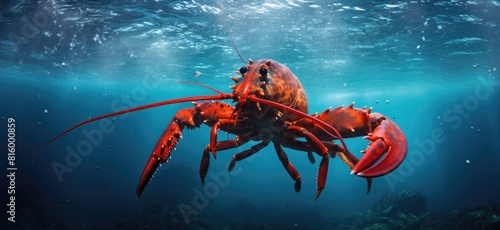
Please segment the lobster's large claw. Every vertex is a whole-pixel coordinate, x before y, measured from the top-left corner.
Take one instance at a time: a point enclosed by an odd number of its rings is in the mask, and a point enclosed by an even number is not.
[[[149,158],[144,169],[136,189],[136,197],[139,198],[142,193],[153,176],[159,167],[161,163],[161,161],[152,154]]]
[[[138,198],[144,190],[152,178],[154,174],[162,163],[167,162],[170,156],[171,152],[175,147],[178,142],[179,138],[182,137],[181,128],[174,118],[167,127],[156,144],[147,162],[140,179],[136,191],[136,197]]]
[[[388,174],[400,165],[406,157],[408,145],[405,136],[399,127],[389,119],[377,113],[370,114],[371,120],[375,127],[374,132],[369,134],[364,138],[370,140],[369,146],[361,160],[356,164],[351,173],[363,177],[369,178],[382,176]],[[383,157],[381,156],[385,153],[387,154]]]

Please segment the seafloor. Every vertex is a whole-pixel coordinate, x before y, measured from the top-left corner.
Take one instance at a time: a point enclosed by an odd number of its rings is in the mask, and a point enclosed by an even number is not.
[[[428,212],[426,198],[422,193],[415,191],[398,193],[388,193],[383,196],[378,203],[368,210],[361,212],[331,213],[321,213],[312,209],[299,213],[285,215],[278,212],[271,216],[242,199],[227,209],[227,213],[235,213],[248,212],[244,215],[235,215],[222,218],[216,217],[209,211],[205,211],[197,215],[190,223],[186,224],[176,206],[161,204],[144,206],[134,218],[110,224],[94,225],[76,224],[62,217],[58,209],[38,200],[32,200],[30,205],[26,207],[19,207],[16,226],[7,224],[0,227],[0,229],[126,229],[134,230],[141,229],[216,229],[239,230],[268,229],[365,229],[375,230],[396,229],[500,229],[500,204],[492,204],[474,207],[468,207],[461,210],[454,210],[450,212]]]

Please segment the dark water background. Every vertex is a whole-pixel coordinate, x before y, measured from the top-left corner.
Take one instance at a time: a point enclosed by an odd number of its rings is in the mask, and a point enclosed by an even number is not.
[[[154,204],[161,210],[175,210],[166,216],[180,216],[179,205],[201,208],[200,213],[188,216],[190,220],[207,216],[214,222],[227,223],[241,219],[260,221],[267,218],[294,226],[313,225],[318,216],[330,216],[369,209],[384,193],[417,190],[427,197],[428,211],[449,211],[469,206],[499,202],[500,186],[500,75],[500,1],[404,1],[384,3],[377,1],[261,1],[250,3],[234,1],[9,1],[1,3],[0,23],[0,96],[1,158],[2,174],[7,174],[7,119],[16,118],[16,180],[17,224],[29,223],[39,210],[68,222],[72,227],[81,228],[129,220],[139,215]],[[209,128],[203,127],[194,131],[186,130],[170,162],[162,166],[140,199],[135,198],[135,189],[145,163],[157,139],[178,109],[193,106],[187,102],[116,117],[112,124],[112,130],[86,150],[80,143],[92,141],[83,132],[99,130],[99,123],[87,125],[66,135],[50,145],[44,145],[48,140],[78,122],[122,108],[180,97],[215,94],[207,89],[177,82],[178,80],[197,81],[228,93],[231,74],[243,65],[232,47],[226,29],[230,29],[237,47],[244,58],[260,59],[269,58],[287,65],[301,81],[309,98],[310,113],[355,102],[356,107],[367,106],[393,119],[404,131],[409,144],[408,156],[403,165],[387,176],[375,179],[371,193],[365,194],[366,180],[349,174],[350,170],[338,159],[331,159],[326,187],[318,201],[314,201],[318,162],[312,166],[304,152],[286,150],[290,160],[302,175],[302,192],[293,191],[293,183],[270,146],[251,158],[238,163],[234,174],[227,174],[227,167],[232,155],[250,147],[251,143],[233,150],[219,151],[217,160],[212,160],[209,171],[218,177],[208,177],[205,188],[199,181],[198,170],[201,154],[209,139]],[[367,141],[357,138],[346,141],[354,153],[366,148]],[[59,177],[53,168],[56,161],[72,170]],[[8,203],[6,176],[1,176],[2,203]],[[89,152],[79,159],[67,159],[72,151]],[[21,214],[23,207],[31,207],[29,214]],[[229,178],[226,184],[218,182],[219,177]],[[219,140],[233,137],[220,133]],[[202,75],[195,78],[194,71],[200,71]]]

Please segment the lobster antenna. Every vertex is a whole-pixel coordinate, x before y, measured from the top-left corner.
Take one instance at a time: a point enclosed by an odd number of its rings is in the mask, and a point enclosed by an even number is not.
[[[177,80],[177,82],[187,84],[192,84],[200,86],[206,88],[222,95],[224,95],[224,93],[209,86],[198,82],[193,82],[181,80]]]
[[[207,96],[197,96],[182,98],[174,99],[153,103],[140,106],[119,111],[99,116],[83,121],[71,127],[65,131],[48,141],[45,145],[47,145],[64,135],[77,128],[88,123],[89,123],[106,118],[119,115],[133,112],[146,109],[167,105],[171,104],[175,104],[185,102],[197,101],[202,100],[216,100],[231,99],[233,94],[224,94],[220,93],[219,95]]]
[[[228,25],[227,24],[225,11],[223,10],[223,6],[222,1],[219,1],[219,5],[220,5],[223,17],[224,26],[229,37],[234,50],[235,50],[241,61],[246,65],[248,65],[247,64],[242,57],[237,48],[234,41],[232,34]]]

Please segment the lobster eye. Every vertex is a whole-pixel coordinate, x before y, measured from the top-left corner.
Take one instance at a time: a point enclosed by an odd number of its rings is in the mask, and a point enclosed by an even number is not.
[[[261,74],[260,80],[263,81],[266,79],[268,72],[269,71],[265,68],[261,68],[259,71],[260,76]]]
[[[247,67],[241,67],[239,70],[239,71],[241,74],[245,74],[248,70]]]

